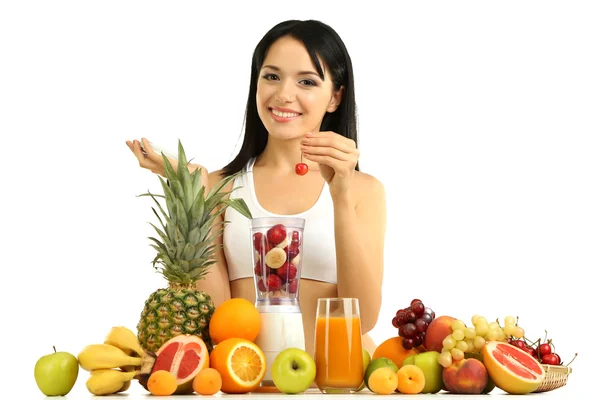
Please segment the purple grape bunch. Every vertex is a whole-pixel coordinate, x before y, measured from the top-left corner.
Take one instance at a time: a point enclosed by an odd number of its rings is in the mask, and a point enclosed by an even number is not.
[[[402,345],[407,351],[423,344],[428,326],[435,318],[435,313],[431,308],[425,307],[424,303],[418,299],[413,299],[409,307],[398,310],[392,321],[392,325],[398,329],[398,335],[403,338]]]

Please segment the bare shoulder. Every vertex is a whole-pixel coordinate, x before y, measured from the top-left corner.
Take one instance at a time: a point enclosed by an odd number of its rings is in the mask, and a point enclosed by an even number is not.
[[[383,183],[378,179],[374,176],[360,171],[356,171],[354,175],[354,184],[357,191],[356,191],[359,195],[359,202],[362,202],[363,200],[370,199],[377,201],[385,197],[385,189]]]
[[[223,171],[221,170],[215,170],[217,171],[210,172],[208,175],[208,182],[209,188],[213,188],[215,185],[225,178],[226,177],[222,175]],[[232,179],[224,188],[224,190],[228,191],[232,189],[233,187],[233,181]]]

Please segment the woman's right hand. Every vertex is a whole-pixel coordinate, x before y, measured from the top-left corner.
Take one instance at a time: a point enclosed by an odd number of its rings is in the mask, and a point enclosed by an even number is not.
[[[154,173],[161,175],[162,177],[166,177],[162,155],[154,152],[149,142],[146,138],[142,138],[144,149],[142,149],[141,144],[138,140],[126,141],[126,143],[138,160],[140,167],[147,169]],[[188,163],[188,168],[191,174],[196,169],[201,168],[201,186],[207,186],[208,182],[208,171],[203,167],[201,165]],[[174,170],[177,171],[178,165],[178,160],[167,157]]]

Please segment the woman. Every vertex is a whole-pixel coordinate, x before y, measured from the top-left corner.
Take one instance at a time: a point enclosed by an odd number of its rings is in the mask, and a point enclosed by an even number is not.
[[[307,219],[304,235],[319,235],[320,248],[304,248],[303,253],[330,255],[315,261],[304,257],[299,295],[307,350],[312,352],[317,299],[321,297],[354,297],[359,299],[364,347],[373,352],[376,346],[367,334],[376,325],[381,305],[381,296],[386,212],[384,187],[376,178],[359,171],[354,90],[352,63],[343,42],[332,28],[318,21],[293,21],[281,22],[267,32],[254,51],[249,94],[246,112],[245,135],[239,154],[224,168],[203,176],[204,183],[211,187],[224,177],[240,171],[246,171],[232,185],[243,187],[231,195],[244,198],[254,217],[269,216],[295,216]],[[205,279],[198,283],[198,288],[209,293],[217,305],[233,296],[255,301],[255,287],[253,279],[253,265],[246,252],[225,250],[218,253],[217,262]],[[228,209],[224,217],[229,222],[221,239],[226,250],[236,248],[235,238],[251,241],[247,222]],[[143,153],[138,140],[126,142],[143,167],[164,176],[161,156],[152,151],[146,141]],[[302,157],[309,170],[304,176],[296,174],[295,167]],[[309,231],[310,221],[317,221],[327,229]],[[190,164],[190,169],[201,168],[196,164]]]

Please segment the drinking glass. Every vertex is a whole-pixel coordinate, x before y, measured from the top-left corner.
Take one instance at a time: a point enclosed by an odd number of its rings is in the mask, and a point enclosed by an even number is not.
[[[317,306],[316,319],[314,357],[316,365],[316,374],[315,383],[322,393],[351,393],[356,392],[363,382],[363,371],[362,338],[358,298],[319,298]]]

